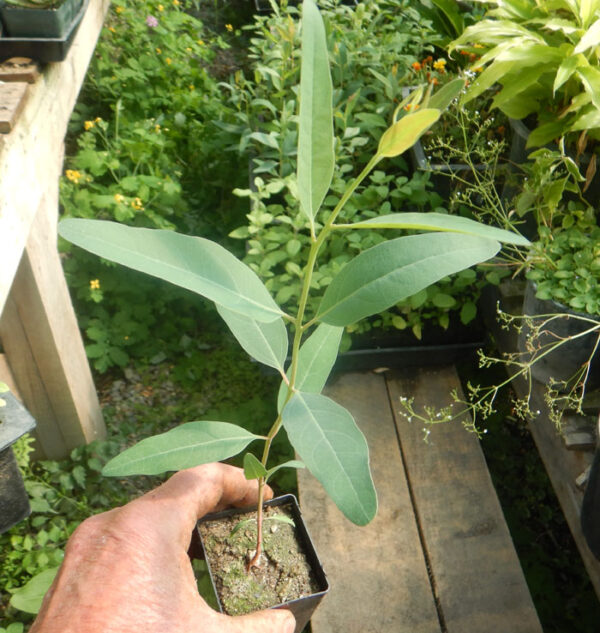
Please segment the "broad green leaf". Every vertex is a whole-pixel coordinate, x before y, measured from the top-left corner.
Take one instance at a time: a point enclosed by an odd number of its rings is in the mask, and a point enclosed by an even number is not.
[[[569,129],[572,131],[576,131],[585,130],[596,128],[600,128],[600,110],[595,108],[591,110],[581,114],[574,122]]]
[[[465,80],[458,78],[460,79],[455,79],[446,84],[430,97],[427,107],[444,111],[460,93],[464,89],[466,84]]]
[[[288,335],[282,317],[268,323],[257,321],[217,305],[217,310],[244,350],[254,359],[277,370],[283,375],[288,346]]]
[[[251,269],[220,245],[204,238],[187,236],[172,231],[131,227],[108,221],[78,219],[65,219],[59,223],[59,234],[67,240],[99,256],[170,282],[199,294],[229,309],[263,322],[276,320],[282,313],[259,278]]]
[[[243,460],[243,466],[245,478],[248,480],[258,479],[267,476],[267,470],[259,460],[251,453],[245,453]]]
[[[304,0],[302,11],[302,48],[297,169],[298,192],[302,210],[307,216],[312,224],[331,183],[334,166],[334,149],[332,87],[325,30],[321,16],[313,0]]]
[[[553,86],[553,94],[555,95],[557,90],[569,80],[575,71],[585,60],[579,55],[572,55],[563,60],[558,69],[555,78]]]
[[[531,131],[527,139],[526,148],[543,146],[560,137],[567,131],[567,122],[560,120],[562,121],[553,121],[539,126],[535,129]]]
[[[277,140],[274,135],[258,132],[254,132],[249,135],[249,137],[267,146],[277,150],[279,149],[279,144]]]
[[[443,14],[445,18],[450,25],[454,34],[459,35],[464,31],[464,21],[459,7],[456,0],[432,0],[432,2]]]
[[[289,460],[272,468],[267,471],[266,480],[267,481],[279,470],[283,468],[288,468],[303,469],[307,466],[301,461],[297,460]]]
[[[144,439],[111,460],[103,467],[102,474],[106,476],[152,475],[189,468],[200,464],[223,460],[238,454],[251,442],[261,438],[234,424],[216,421],[196,421],[183,424],[167,432]]]
[[[34,576],[24,585],[15,591],[10,600],[10,605],[15,608],[26,613],[36,614],[39,612],[44,597],[58,573],[59,567],[48,568]]]
[[[535,66],[519,68],[508,73],[503,80],[503,85],[502,90],[493,98],[492,107],[504,110],[507,107],[511,107],[511,102],[520,101],[523,92],[530,89],[537,80],[547,69],[542,63]]]
[[[295,383],[295,388],[301,391],[313,393],[320,393],[325,385],[336,360],[343,331],[343,328],[321,323],[299,349],[298,364]],[[288,389],[287,385],[282,381],[278,396],[278,412],[282,409]],[[286,374],[290,379],[290,369]]]
[[[316,477],[339,508],[349,520],[358,525],[365,525],[373,519],[377,510],[377,498],[370,471],[368,447],[364,436],[347,410],[323,395],[298,392],[293,396],[282,414],[283,424],[290,441],[312,474]]]
[[[600,70],[591,66],[577,68],[577,73],[581,79],[586,91],[590,96],[595,107],[600,109]]]
[[[531,243],[523,236],[514,232],[486,225],[470,219],[459,216],[432,212],[428,213],[407,212],[379,216],[368,220],[348,225],[337,225],[352,229],[405,229],[435,231],[445,231],[461,233],[492,239],[505,243],[527,246]]]
[[[564,55],[556,49],[545,44],[529,42],[524,45],[519,47],[513,46],[504,51],[496,57],[498,62],[517,62],[519,67],[523,67],[540,64],[545,65],[559,63],[563,59]]]
[[[499,81],[513,68],[516,62],[499,62],[495,61],[486,68],[471,85],[462,99],[462,103],[467,103],[481,94],[486,90]]]
[[[318,310],[317,319],[332,325],[345,326],[352,324],[367,316],[381,312],[399,301],[416,293],[446,276],[491,258],[500,250],[500,244],[493,240],[470,235],[447,232],[422,234],[402,237],[379,244],[365,251],[347,264],[333,280],[326,290]]]
[[[377,154],[382,157],[395,157],[407,150],[439,119],[441,113],[439,109],[428,108],[408,114],[400,119],[385,131],[380,140]]]

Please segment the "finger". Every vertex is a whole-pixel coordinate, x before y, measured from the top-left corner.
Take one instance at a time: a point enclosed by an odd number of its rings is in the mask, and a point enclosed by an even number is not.
[[[292,613],[286,609],[269,609],[256,612],[247,615],[231,617],[225,616],[227,619],[223,625],[222,630],[228,633],[294,633],[296,626],[296,622]]]
[[[131,504],[138,511],[148,512],[150,517],[161,516],[161,530],[165,533],[165,537],[177,539],[187,549],[190,536],[197,520],[209,512],[233,505],[238,506],[251,505],[257,503],[258,486],[256,480],[249,481],[245,478],[243,470],[229,465],[219,463],[204,465],[178,472],[167,481],[155,490],[145,495]],[[265,490],[265,499],[272,498],[272,490],[266,485]]]

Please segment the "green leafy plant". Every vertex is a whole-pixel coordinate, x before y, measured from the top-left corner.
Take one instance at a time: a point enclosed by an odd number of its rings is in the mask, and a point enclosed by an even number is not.
[[[458,49],[482,55],[473,65],[483,69],[464,98],[465,102],[476,98],[488,89],[500,85],[492,103],[512,118],[520,119],[535,115],[535,127],[527,141],[528,146],[540,146],[567,134],[584,135],[597,139],[600,126],[600,70],[598,66],[598,39],[600,35],[600,2],[596,0],[585,1],[555,0],[540,2],[536,0],[508,0],[501,2],[490,0],[475,0],[490,7],[483,19],[468,27],[450,46],[451,52]]]
[[[367,442],[348,411],[321,393],[336,358],[343,328],[422,290],[442,278],[494,256],[504,242],[528,245],[520,235],[465,219],[441,214],[400,213],[383,215],[356,223],[337,223],[341,211],[361,182],[385,159],[395,157],[408,149],[438,118],[462,87],[462,81],[448,85],[433,96],[428,92],[421,94],[420,109],[407,111],[401,101],[392,125],[382,135],[375,153],[357,177],[349,183],[332,212],[319,213],[332,181],[335,160],[333,126],[332,91],[324,24],[313,0],[304,0],[302,11],[302,53],[298,142],[297,191],[311,248],[302,273],[302,290],[294,313],[283,311],[254,272],[223,247],[207,239],[167,231],[135,228],[104,221],[68,219],[61,221],[59,231],[64,238],[96,254],[196,292],[215,303],[218,311],[244,350],[256,360],[279,371],[282,381],[278,396],[278,413],[268,433],[262,437],[234,424],[217,421],[190,422],[138,443],[109,462],[102,471],[107,475],[155,474],[231,457],[243,451],[252,441],[263,441],[260,459],[248,452],[243,458],[247,478],[259,480],[257,550],[249,566],[261,563],[263,486],[278,468],[300,466],[296,460],[270,466],[269,461],[271,445],[282,428],[306,465],[349,519],[360,526],[369,522],[376,514],[377,500],[370,472]],[[373,229],[430,231],[384,241],[349,261],[330,282],[314,317],[307,319],[305,312],[320,249],[326,241],[342,231],[368,231]],[[286,322],[291,328],[291,360],[287,362],[289,342]]]

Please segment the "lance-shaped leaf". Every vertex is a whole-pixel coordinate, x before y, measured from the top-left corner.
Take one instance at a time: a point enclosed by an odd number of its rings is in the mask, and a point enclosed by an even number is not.
[[[65,219],[59,225],[59,233],[67,240],[101,257],[154,276],[195,292],[229,309],[259,321],[268,322],[277,319],[282,313],[264,285],[253,271],[223,247],[207,239],[179,234],[172,231],[131,227],[108,221],[78,219]]]
[[[326,290],[318,310],[317,318],[326,323],[339,326],[349,325],[367,316],[381,312],[399,301],[416,293],[446,276],[493,257],[500,250],[500,244],[493,240],[470,235],[451,233],[429,233],[402,237],[384,242],[365,251],[347,264],[333,280]]]
[[[319,481],[344,515],[357,525],[365,525],[373,519],[377,510],[377,498],[370,471],[368,447],[364,436],[347,410],[332,400],[320,394],[311,394],[299,392],[295,394],[286,407],[282,415],[284,427],[292,444],[310,471]]]
[[[196,421],[183,424],[167,432],[144,439],[111,460],[104,467],[102,473],[106,476],[151,475],[188,468],[202,464],[226,459],[239,453],[251,442],[262,437],[251,433],[236,425],[217,421]]]
[[[343,331],[343,328],[321,323],[299,349],[298,364],[294,388],[299,391],[314,393],[320,393],[325,385],[336,360]],[[288,386],[282,381],[278,396],[278,411],[281,411],[287,392]],[[290,378],[290,372],[288,368],[287,377]]]
[[[466,80],[458,78],[451,81],[446,84],[431,96],[427,104],[427,108],[432,108],[444,111],[460,93],[466,87]]]
[[[252,319],[217,305],[217,310],[244,350],[254,359],[283,373],[288,346],[288,337],[286,328],[282,318],[266,323]]]
[[[327,44],[324,25],[314,0],[304,0],[302,12],[302,51],[300,93],[299,128],[297,164],[298,191],[301,208],[313,225],[314,219],[330,186],[334,167],[334,140],[333,129],[332,84],[329,68]]]
[[[518,233],[486,225],[464,217],[433,212],[429,213],[408,212],[384,215],[348,225],[338,225],[338,226],[351,229],[405,229],[454,232],[467,234],[496,240],[500,242],[526,246],[530,244],[529,240]]]
[[[377,155],[381,157],[395,157],[412,147],[417,140],[440,118],[441,111],[433,108],[427,108],[404,116],[385,131],[380,140],[378,148]]]

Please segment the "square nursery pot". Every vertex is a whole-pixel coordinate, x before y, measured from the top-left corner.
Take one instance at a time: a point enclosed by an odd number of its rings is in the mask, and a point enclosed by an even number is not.
[[[4,1],[0,6],[0,16],[4,24],[7,37],[14,38],[20,37],[57,39],[61,38],[68,32],[82,5],[83,0],[64,0],[60,5],[54,8],[34,8],[17,6]]]
[[[297,500],[293,495],[288,494],[265,503],[264,546],[261,566],[258,571],[246,572],[247,554],[251,547],[255,533],[255,520],[242,515],[253,515],[256,507],[231,509],[205,516],[196,524],[201,550],[200,554],[206,561],[220,611],[229,615],[238,615],[266,608],[285,608],[291,611],[296,619],[295,633],[300,633],[329,589],[328,581],[302,518]],[[227,589],[237,582],[236,576],[254,583],[253,593],[263,595],[268,602],[248,608],[242,601],[238,593]],[[294,596],[291,587],[295,586],[298,578],[305,575],[310,579],[310,589],[299,596]],[[233,544],[235,560],[223,549],[224,545],[214,545],[220,539],[219,535],[208,534],[209,529],[216,525],[223,539]],[[260,575],[270,569],[275,570],[280,576],[272,581],[261,581]],[[280,534],[294,539],[295,543],[291,548],[287,545],[279,545],[276,541]],[[281,511],[293,520],[293,525],[272,518]],[[292,577],[284,577],[281,571],[293,569]],[[224,569],[222,573],[216,566],[224,561]],[[280,554],[282,558],[277,564],[273,562]],[[295,553],[290,556],[290,549]]]
[[[4,532],[20,521],[27,517],[31,512],[28,496],[11,445],[20,437],[35,427],[35,420],[11,393],[1,393],[0,397],[7,403],[0,408],[0,533]]]

